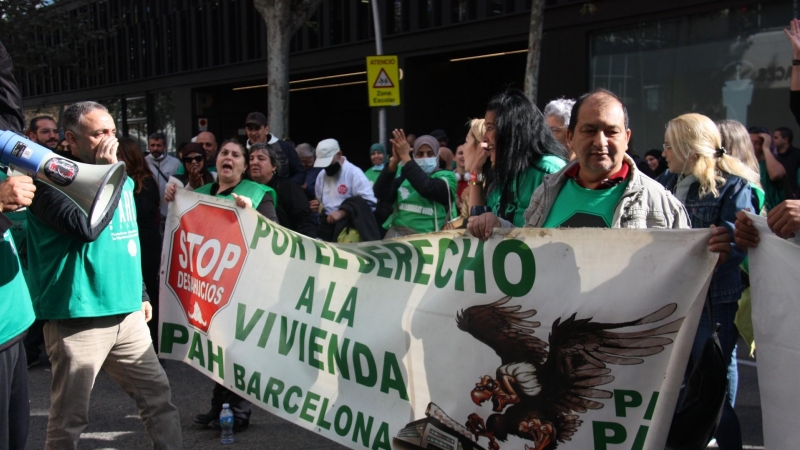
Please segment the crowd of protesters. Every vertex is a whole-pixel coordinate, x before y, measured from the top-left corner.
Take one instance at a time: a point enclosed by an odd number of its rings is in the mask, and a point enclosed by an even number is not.
[[[625,103],[610,90],[597,89],[574,100],[561,98],[548,103],[543,112],[520,91],[511,88],[490,99],[482,116],[468,120],[462,142],[450,151],[447,134],[439,129],[418,136],[395,128],[387,146],[377,143],[366,149],[342,149],[334,138],[296,146],[270,133],[267,116],[254,111],[244,119],[247,141],[227,140],[218,146],[216,136],[207,130],[179,148],[176,157],[169,155],[164,134],[150,134],[145,157],[134,140],[118,137],[115,123],[103,105],[88,101],[68,106],[63,117],[64,140],[52,118],[42,115],[29,121],[26,136],[62,156],[88,164],[125,162],[128,178],[115,203],[135,203],[135,218],[123,207],[113,208],[97,223],[89,226],[76,206],[58,191],[24,176],[7,178],[0,187],[3,272],[0,312],[0,448],[24,448],[29,420],[26,367],[38,363],[43,343],[53,371],[46,448],[74,448],[88,421],[88,402],[95,377],[102,367],[135,399],[155,448],[182,448],[178,411],[170,400],[170,385],[150,341],[157,346],[158,272],[167,207],[181,189],[231,200],[305,236],[333,242],[369,241],[459,228],[480,239],[489,239],[497,227],[710,228],[708,250],[720,254],[690,358],[697,359],[715,323],[731,381],[716,436],[720,449],[742,449],[741,431],[733,406],[736,394],[736,312],[748,279],[741,269],[747,249],[758,245],[759,235],[744,211],[765,215],[774,234],[790,238],[800,227],[800,150],[792,146],[793,132],[784,126],[774,130],[728,120],[716,123],[700,113],[682,114],[667,123],[662,148],[648,150],[641,159],[628,148],[632,133]],[[4,95],[0,129],[23,131],[21,103],[11,72],[10,59],[0,43],[0,81]],[[248,428],[251,404],[219,384],[213,390],[210,410],[194,417],[202,425],[215,426],[223,403],[232,404],[237,431]],[[800,118],[800,71],[792,71],[789,112]],[[800,65],[800,21],[793,20],[787,35]],[[360,169],[347,159],[346,152],[368,152],[371,165]],[[111,229],[139,230],[135,244],[111,235]],[[13,223],[27,220],[27,233],[12,235]]]

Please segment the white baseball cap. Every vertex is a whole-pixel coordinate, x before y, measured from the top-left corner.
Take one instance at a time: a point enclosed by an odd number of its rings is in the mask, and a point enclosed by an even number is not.
[[[332,163],[333,159],[340,150],[338,142],[334,139],[327,139],[320,141],[316,148],[316,160],[313,167],[323,168],[327,167]]]

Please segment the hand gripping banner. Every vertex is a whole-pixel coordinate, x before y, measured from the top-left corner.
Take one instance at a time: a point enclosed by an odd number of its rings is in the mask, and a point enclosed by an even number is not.
[[[603,449],[610,448],[663,449],[683,374],[716,257],[707,251],[707,230],[501,229],[486,243],[456,231],[356,244],[330,244],[303,237],[229,201],[181,191],[169,209],[162,260],[160,356],[183,361],[262,408],[346,446],[357,449]]]

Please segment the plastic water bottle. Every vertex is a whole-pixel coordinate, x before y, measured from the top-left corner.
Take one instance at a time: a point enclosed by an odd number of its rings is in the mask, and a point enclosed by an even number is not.
[[[221,444],[234,444],[234,433],[233,429],[234,423],[234,417],[232,412],[228,403],[224,403],[223,408],[220,414],[221,438]]]

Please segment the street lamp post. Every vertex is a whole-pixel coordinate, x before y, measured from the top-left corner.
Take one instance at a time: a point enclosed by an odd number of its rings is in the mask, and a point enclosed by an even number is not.
[[[378,9],[378,4],[377,0],[371,0],[371,7],[373,16],[375,37],[376,51],[378,56],[383,55],[383,48],[380,21],[380,15]],[[387,145],[386,138],[387,133],[386,126],[387,128],[386,119],[386,108],[382,106],[379,110],[379,141],[386,149]]]

